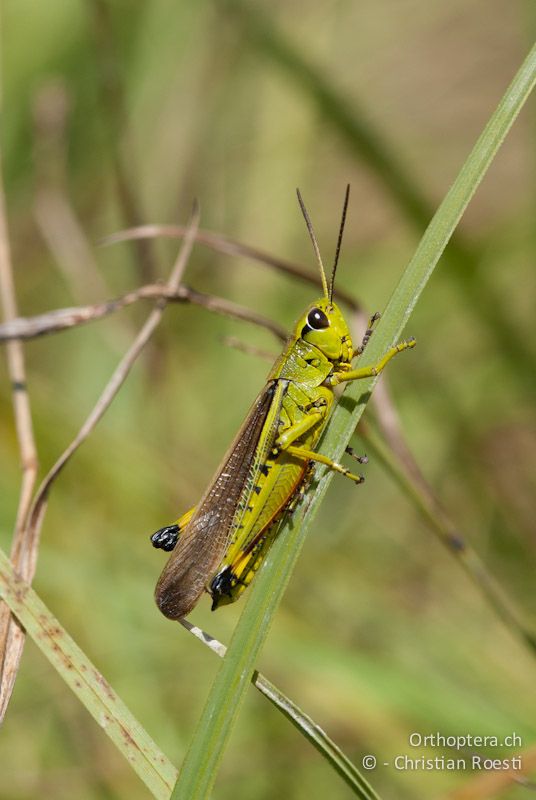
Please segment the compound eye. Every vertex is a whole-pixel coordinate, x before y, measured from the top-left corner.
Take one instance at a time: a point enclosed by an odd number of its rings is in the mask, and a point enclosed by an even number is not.
[[[321,309],[317,308],[313,308],[309,313],[307,317],[307,324],[311,329],[316,330],[321,330],[329,327],[329,321],[325,313]]]

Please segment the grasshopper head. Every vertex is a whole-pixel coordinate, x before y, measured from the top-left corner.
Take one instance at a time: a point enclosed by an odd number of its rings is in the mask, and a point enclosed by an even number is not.
[[[295,337],[300,338],[319,349],[329,360],[340,362],[350,362],[352,358],[353,348],[350,332],[347,324],[337,304],[324,297],[312,304],[298,321],[295,330]]]

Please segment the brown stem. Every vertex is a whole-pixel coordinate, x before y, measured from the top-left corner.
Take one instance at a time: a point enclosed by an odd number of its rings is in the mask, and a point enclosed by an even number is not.
[[[7,344],[6,349],[9,376],[11,381],[14,413],[22,470],[22,476],[20,493],[12,545],[12,558],[14,566],[17,567],[15,555],[24,536],[24,531],[38,470],[38,461],[33,429],[29,396],[27,391],[25,361],[23,347],[20,340],[14,339]],[[0,164],[0,289],[4,319],[8,323],[17,317],[17,308],[7,224],[3,183]],[[13,685],[16,672],[16,667],[10,657],[10,641],[20,641],[24,635],[21,628],[4,603],[0,603],[0,721],[2,720],[6,705],[4,687]]]
[[[35,571],[41,526],[46,511],[48,495],[54,482],[73,454],[89,435],[110,405],[129,373],[136,360],[161,320],[167,301],[165,296],[159,298],[133,343],[115,370],[91,412],[74,439],[50,470],[41,484],[35,496],[28,515],[28,521],[14,551],[14,563],[21,578],[31,584]],[[4,668],[0,690],[0,719],[3,717],[12,692],[24,644],[24,634],[12,617],[9,617],[4,666],[9,665],[9,669]],[[192,249],[199,220],[199,211],[196,203],[180,250],[165,288],[169,293],[177,292],[181,279]]]
[[[286,339],[286,332],[282,327],[268,318],[254,312],[247,308],[217,296],[199,292],[181,284],[176,291],[171,291],[161,284],[151,284],[129,292],[117,298],[101,303],[55,310],[28,318],[19,317],[0,325],[0,342],[16,339],[31,339],[58,332],[97,320],[107,316],[142,299],[163,299],[168,302],[188,302],[219,314],[249,322],[272,332],[279,340]]]
[[[470,579],[479,590],[512,633],[517,634],[528,646],[534,655],[536,651],[536,634],[517,607],[506,594],[499,583],[487,569],[475,550],[470,545],[423,477],[418,481],[414,479],[413,472],[408,473],[405,461],[401,461],[399,456],[367,425],[361,421],[357,432],[367,446],[388,471],[427,522],[430,528],[463,568]]]

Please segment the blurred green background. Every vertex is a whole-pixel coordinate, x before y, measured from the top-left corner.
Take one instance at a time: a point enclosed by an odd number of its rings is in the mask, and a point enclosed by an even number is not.
[[[99,249],[99,239],[133,222],[185,222],[194,196],[202,203],[202,226],[315,268],[295,197],[295,186],[302,188],[327,262],[331,261],[345,184],[353,187],[338,282],[373,311],[383,308],[426,225],[529,47],[536,24],[531,4],[506,0],[374,0],[243,5],[237,2],[49,2],[5,0],[2,19],[4,172],[20,315],[29,316],[49,309],[106,299],[168,273],[178,245],[167,240],[140,251],[132,243]],[[223,344],[229,334],[277,354],[278,346],[266,332],[183,305],[168,308],[160,328],[105,417],[65,470],[51,495],[34,587],[172,760],[179,765],[218,664],[210,652],[158,613],[151,595],[164,558],[148,544],[148,534],[196,502],[266,376],[267,364]],[[410,749],[409,733],[521,735],[525,748],[535,739],[534,656],[495,614],[374,458],[362,489],[336,479],[314,526],[262,656],[261,669],[312,716],[358,763],[367,752],[389,762],[398,754],[457,756],[447,749]],[[494,163],[410,322],[419,348],[394,362],[387,376],[407,439],[422,470],[462,531],[519,609],[534,619],[535,369],[535,119],[533,106],[524,111]],[[29,640],[0,747],[0,798],[148,798],[148,792]],[[27,343],[28,379],[43,475],[78,429],[150,307],[136,306],[98,323]],[[351,792],[288,723],[252,689],[224,761],[214,796],[222,798],[347,798]],[[289,326],[316,292],[253,262],[228,258],[198,246],[187,269],[186,283],[244,304]],[[19,489],[19,468],[5,360],[0,363],[0,538],[8,550]],[[445,798],[471,780],[471,773],[405,772],[381,766],[368,777],[385,798]],[[211,614],[204,599],[190,618],[227,642],[242,604]],[[528,789],[514,785],[497,797],[526,798]]]

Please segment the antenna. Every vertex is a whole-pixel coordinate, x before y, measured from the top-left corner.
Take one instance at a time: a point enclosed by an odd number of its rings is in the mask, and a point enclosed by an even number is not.
[[[349,200],[350,188],[350,184],[347,184],[346,190],[339,233],[336,249],[335,258],[332,270],[329,288],[329,299],[331,303],[333,299],[334,284],[335,276],[339,258],[340,251],[346,218],[346,216]]]
[[[317,260],[320,269],[323,289],[326,299],[331,299],[331,296],[328,287],[325,271],[321,257],[319,248],[310,218],[305,206],[299,188],[296,191],[301,210],[304,217],[313,246]]]

